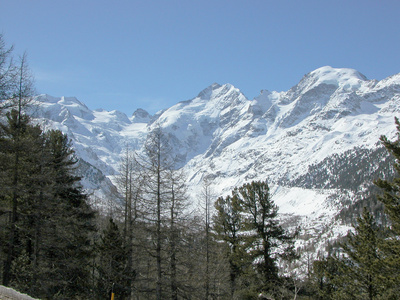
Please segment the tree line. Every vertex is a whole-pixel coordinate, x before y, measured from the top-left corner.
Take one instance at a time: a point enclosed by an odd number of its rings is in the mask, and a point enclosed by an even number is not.
[[[62,298],[71,297],[81,293],[87,289],[88,263],[92,255],[90,243],[90,233],[95,231],[95,213],[87,203],[87,196],[77,182],[81,179],[73,174],[76,161],[73,150],[66,135],[56,130],[43,132],[40,126],[33,124],[26,112],[34,94],[33,81],[27,65],[26,54],[15,63],[12,56],[12,47],[8,48],[0,35],[0,94],[3,99],[0,103],[0,245],[2,284],[47,299],[62,295]]]
[[[89,204],[89,196],[83,190],[76,172],[79,161],[67,136],[58,130],[43,131],[39,126],[32,123],[26,111],[34,94],[32,78],[27,67],[26,56],[15,62],[12,56],[12,47],[7,48],[0,35],[0,96],[0,159],[0,268],[2,284],[42,299],[110,299],[112,294],[117,299],[396,299],[400,286],[400,243],[398,238],[400,231],[399,177],[389,180],[380,179],[375,183],[384,192],[378,198],[384,205],[389,222],[383,225],[366,209],[354,225],[354,230],[326,256],[314,262],[301,274],[294,272],[293,267],[302,255],[293,245],[301,228],[290,232],[283,227],[278,217],[278,208],[271,198],[267,181],[254,181],[233,189],[230,195],[217,197],[210,187],[209,179],[205,176],[200,194],[189,196],[185,183],[185,174],[176,167],[176,160],[171,150],[169,137],[159,125],[149,134],[142,152],[134,152],[127,147],[121,158],[119,172],[116,180],[119,196],[112,200],[118,206],[105,212],[95,211]],[[393,142],[382,136],[382,143],[395,160],[394,167],[399,175],[400,138]],[[196,211],[188,204],[196,198],[200,202]],[[396,118],[397,129],[400,135],[400,124]]]
[[[393,165],[397,175],[390,180],[380,178],[374,183],[383,192],[376,196],[384,206],[384,211],[388,220],[388,224],[380,222],[382,218],[377,218],[365,207],[354,226],[354,230],[348,234],[346,240],[339,244],[335,251],[322,259],[314,262],[314,276],[315,290],[317,299],[397,299],[400,292],[400,196],[400,166],[399,162],[400,156],[400,122],[396,117],[395,122],[397,126],[397,139],[393,142],[383,135],[380,140],[394,161]]]

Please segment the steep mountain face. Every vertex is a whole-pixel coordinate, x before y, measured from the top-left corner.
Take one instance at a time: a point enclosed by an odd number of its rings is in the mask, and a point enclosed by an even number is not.
[[[232,188],[252,180],[269,180],[273,197],[283,216],[287,216],[288,224],[293,220],[322,240],[328,240],[346,232],[349,227],[334,219],[345,205],[351,205],[359,192],[355,186],[362,190],[374,179],[367,177],[385,175],[388,171],[384,151],[379,150],[379,137],[384,134],[393,139],[395,132],[394,117],[400,114],[400,73],[380,81],[370,80],[355,70],[322,67],[304,76],[296,86],[285,92],[262,91],[259,96],[252,100],[247,99],[238,89],[229,84],[220,85],[215,83],[202,91],[193,99],[181,102],[153,116],[139,108],[130,118],[118,111],[90,110],[75,98],[56,98],[46,95],[37,96],[40,107],[34,111],[36,119],[45,126],[60,129],[69,135],[82,162],[82,174],[90,174],[84,183],[88,190],[102,197],[115,191],[110,180],[118,171],[118,164],[122,153],[126,147],[140,151],[149,130],[159,126],[168,134],[181,167],[185,170],[192,195],[196,195],[205,177],[211,178],[215,194],[220,195],[230,192]],[[360,178],[361,169],[357,166],[369,166],[365,177]],[[195,205],[198,199],[192,199]]]

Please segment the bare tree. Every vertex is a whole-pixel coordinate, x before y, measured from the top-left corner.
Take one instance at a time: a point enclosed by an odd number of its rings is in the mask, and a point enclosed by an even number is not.
[[[178,288],[177,283],[178,272],[177,265],[177,253],[179,237],[179,225],[182,221],[186,198],[184,184],[184,177],[182,173],[175,169],[175,159],[169,141],[168,136],[158,124],[149,134],[145,145],[144,154],[136,156],[141,169],[142,179],[143,197],[141,202],[143,205],[141,209],[143,219],[149,232],[147,238],[154,237],[149,245],[153,245],[152,249],[148,249],[150,256],[155,258],[155,264],[156,272],[155,285],[156,299],[161,299],[165,298],[167,285],[168,285],[172,299],[177,299]]]
[[[140,187],[141,191],[140,196],[140,219],[144,225],[142,229],[147,230],[147,234],[141,234],[140,238],[142,239],[140,246],[151,257],[155,258],[156,262],[156,277],[154,281],[156,283],[155,289],[157,299],[162,299],[162,256],[161,252],[162,246],[162,224],[166,211],[165,207],[166,197],[166,180],[168,173],[169,165],[165,149],[167,142],[159,126],[157,129],[149,133],[143,153],[136,153],[135,158],[140,175]],[[146,273],[150,275],[149,269],[152,265],[148,264]],[[151,289],[150,286],[145,287],[148,293]],[[133,194],[126,189],[129,195]],[[147,281],[153,281],[147,278]],[[125,201],[127,204],[129,201]]]
[[[11,108],[17,110],[19,119],[23,113],[26,113],[25,109],[32,103],[33,97],[36,92],[34,86],[34,78],[29,68],[27,60],[27,55],[25,52],[19,59],[18,64],[9,67],[6,81],[7,81],[6,85],[7,89],[5,92],[6,99],[3,101],[2,106],[3,109],[7,108]]]
[[[170,197],[168,201],[169,211],[169,228],[167,228],[169,245],[168,253],[170,272],[170,279],[171,299],[178,300],[178,260],[177,256],[179,251],[180,235],[182,225],[186,220],[186,216],[185,212],[187,208],[187,198],[185,183],[185,178],[184,173],[178,170],[171,170],[169,179],[170,191]]]
[[[143,196],[144,177],[142,175],[142,171],[134,152],[127,147],[121,160],[119,170],[119,174],[117,177],[117,183],[120,193],[123,197],[123,236],[127,250],[128,257],[126,269],[128,274],[132,274],[129,287],[131,299],[133,299],[135,291],[134,280],[133,276],[137,273],[134,267],[137,268],[138,264],[138,248],[140,244],[138,234],[139,236],[140,227],[137,223],[141,216],[141,211],[143,211],[141,200]]]
[[[205,175],[201,192],[199,196],[200,207],[201,207],[203,211],[202,214],[204,217],[205,246],[205,257],[206,261],[205,266],[205,280],[204,284],[205,288],[205,299],[209,299],[210,295],[210,231],[211,217],[212,201],[214,197],[211,187],[210,179]]]
[[[17,218],[18,202],[20,191],[19,186],[20,180],[20,159],[23,148],[23,141],[21,140],[23,119],[27,119],[27,116],[23,114],[23,109],[32,99],[34,93],[33,84],[33,80],[27,65],[26,56],[25,53],[20,59],[20,63],[11,83],[10,84],[13,91],[10,100],[14,111],[10,115],[14,115],[14,133],[12,138],[15,146],[12,161],[13,159],[12,188],[12,195],[11,197],[12,207],[10,223],[10,239],[7,256],[3,273],[3,284],[7,285],[9,282],[11,274],[11,265],[14,255],[14,249],[17,243],[16,234],[17,229],[16,226]]]
[[[5,100],[10,99],[10,92],[12,89],[11,87],[12,83],[12,79],[14,79],[15,70],[15,66],[13,62],[12,56],[13,46],[7,47],[2,34],[0,34],[0,111],[4,108]]]

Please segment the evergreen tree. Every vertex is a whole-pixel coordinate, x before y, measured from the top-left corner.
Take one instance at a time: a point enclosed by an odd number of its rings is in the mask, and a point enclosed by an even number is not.
[[[113,290],[115,294],[116,299],[126,299],[130,294],[130,282],[132,275],[127,267],[129,250],[125,247],[125,243],[118,227],[111,218],[110,218],[107,226],[102,235],[98,248],[98,264],[97,268],[98,272],[98,286],[97,288],[98,298],[109,298]]]
[[[354,299],[378,299],[383,292],[382,288],[382,284],[380,276],[384,266],[380,252],[379,247],[383,240],[373,217],[365,208],[363,214],[359,219],[355,228],[355,233],[349,232],[347,242],[342,245],[345,254],[341,260],[342,275],[337,279],[341,284],[341,294],[343,298]]]
[[[388,290],[395,295],[400,293],[400,242],[399,238],[400,234],[400,155],[400,123],[398,118],[395,118],[395,121],[397,129],[397,140],[391,141],[385,136],[381,136],[381,141],[387,150],[392,156],[395,159],[393,164],[397,174],[392,181],[381,179],[378,180],[374,183],[383,190],[383,194],[377,198],[385,205],[385,211],[389,218],[391,223],[389,228],[390,232],[390,237],[384,240],[381,245],[382,250],[385,256],[385,266],[384,273],[385,284]]]
[[[5,75],[7,83],[2,88],[9,96],[7,100],[7,107],[13,107],[12,111],[8,113],[9,135],[6,141],[12,143],[13,147],[13,151],[9,152],[9,158],[12,163],[12,167],[8,170],[12,170],[12,174],[7,174],[12,177],[12,182],[10,185],[12,192],[11,200],[12,206],[10,218],[10,237],[8,243],[7,258],[4,264],[3,275],[3,284],[8,285],[11,278],[11,268],[12,262],[15,256],[15,250],[17,242],[17,226],[18,203],[21,190],[19,186],[21,182],[20,167],[21,163],[20,161],[24,151],[23,131],[28,128],[29,118],[25,115],[23,111],[29,103],[34,92],[33,85],[33,80],[27,65],[26,54],[21,57],[19,66],[12,69],[12,75]],[[6,59],[8,54],[3,49],[3,55]],[[3,127],[3,131],[7,131],[7,127]],[[1,40],[0,47],[1,49]]]
[[[3,136],[0,140],[1,146],[0,159],[5,164],[1,165],[2,186],[0,198],[9,216],[2,237],[2,252],[1,257],[4,262],[3,275],[3,284],[10,285],[37,297],[48,298],[76,297],[89,294],[90,267],[92,251],[90,235],[94,230],[94,212],[87,203],[87,197],[78,185],[79,177],[73,176],[73,167],[76,162],[73,158],[73,151],[66,136],[59,131],[53,131],[43,134],[39,127],[29,124],[29,118],[13,109],[8,115],[8,125],[1,125]],[[18,164],[14,159],[18,154]]]
[[[341,252],[340,256],[331,256],[313,263],[313,278],[315,288],[320,299],[386,299],[384,296],[387,292],[383,278],[386,275],[382,273],[385,269],[384,258],[380,250],[380,246],[383,241],[383,232],[377,225],[372,215],[364,208],[363,216],[357,219],[357,225],[354,226],[354,232],[349,232],[346,241],[340,245]]]
[[[3,271],[3,285],[8,285],[12,277],[11,269],[13,260],[17,257],[20,246],[19,235],[21,234],[19,226],[21,207],[26,199],[30,199],[27,195],[29,190],[35,189],[29,177],[33,177],[35,165],[30,164],[34,156],[38,149],[35,143],[39,140],[40,145],[40,128],[29,125],[29,118],[25,115],[20,115],[17,110],[13,110],[7,114],[7,124],[0,124],[2,135],[0,139],[1,146],[0,155],[1,164],[0,168],[1,184],[0,199],[9,218],[6,222],[6,234],[4,243],[2,245],[5,256]]]
[[[73,150],[67,136],[58,131],[49,131],[46,135],[48,148],[52,157],[51,164],[54,176],[53,187],[53,192],[46,203],[48,210],[46,229],[46,244],[44,250],[46,276],[51,279],[50,288],[46,291],[53,295],[61,294],[65,297],[76,297],[90,294],[89,282],[93,251],[93,245],[91,241],[91,234],[95,232],[95,227],[94,223],[95,213],[88,203],[87,195],[83,193],[82,188],[79,184],[80,178],[74,175],[74,167],[76,163]]]
[[[294,246],[293,242],[294,236],[286,232],[279,223],[277,218],[278,208],[270,198],[269,189],[267,182],[257,181],[253,181],[242,186],[234,190],[234,194],[239,200],[243,217],[243,230],[246,231],[245,238],[246,249],[253,264],[258,278],[261,284],[258,288],[258,292],[263,291],[271,291],[280,285],[279,271],[278,266],[279,260],[286,259],[293,259],[297,258],[294,251]]]
[[[341,299],[337,297],[338,285],[337,280],[341,275],[339,265],[339,260],[334,256],[330,255],[325,258],[320,259],[313,262],[313,268],[312,279],[315,291],[315,299],[323,300],[336,299]]]
[[[358,218],[354,233],[349,232],[346,242],[340,246],[344,254],[340,258],[330,257],[328,261],[314,261],[314,278],[318,278],[316,287],[322,298],[343,299],[397,299],[400,291],[400,243],[399,239],[400,233],[400,179],[398,175],[392,180],[380,179],[374,183],[383,190],[383,194],[377,197],[384,204],[386,213],[390,220],[390,227],[379,229],[373,216],[364,208],[362,217]],[[394,168],[400,175],[400,123],[396,117],[395,122],[397,126],[397,140],[389,141],[386,136],[381,136],[381,141],[395,160]]]
[[[216,235],[216,239],[224,242],[226,256],[229,262],[230,272],[229,271],[230,285],[230,291],[232,298],[237,289],[237,281],[243,271],[244,264],[243,259],[246,256],[243,248],[243,239],[241,235],[243,228],[241,209],[238,197],[235,195],[232,196],[228,195],[225,197],[219,197],[215,203],[216,213],[213,219],[213,229]]]

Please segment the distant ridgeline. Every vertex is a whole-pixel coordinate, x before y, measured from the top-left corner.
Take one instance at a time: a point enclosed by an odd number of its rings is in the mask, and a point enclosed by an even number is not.
[[[393,139],[396,129],[393,118],[400,115],[400,73],[381,80],[369,80],[357,70],[342,68],[333,68],[326,66],[308,73],[291,90],[280,92],[264,90],[251,101],[237,88],[229,84],[212,84],[190,100],[180,102],[152,116],[142,109],[138,109],[129,117],[119,111],[91,110],[77,99],[70,97],[54,97],[43,95],[36,97],[40,108],[34,111],[35,120],[46,127],[61,129],[71,139],[80,161],[79,175],[83,177],[82,185],[96,200],[97,205],[107,210],[107,199],[116,199],[115,177],[118,173],[121,159],[128,149],[139,154],[143,152],[148,134],[159,128],[169,137],[172,152],[176,158],[176,166],[182,169],[185,173],[192,206],[197,206],[195,195],[199,194],[205,178],[210,179],[210,186],[218,196],[228,194],[233,188],[254,180],[268,180],[275,191],[282,191],[273,194],[274,200],[280,208],[279,213],[294,216],[302,226],[318,228],[322,218],[328,224],[324,228],[335,229],[335,218],[342,218],[348,226],[353,217],[348,214],[359,213],[360,201],[374,189],[373,181],[379,177],[388,178],[395,172],[388,165],[388,155],[378,142],[381,134]],[[287,196],[299,197],[298,189],[312,197],[315,209],[307,214],[301,207],[302,201]]]

